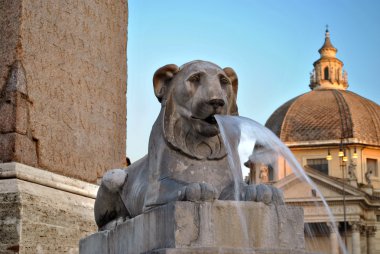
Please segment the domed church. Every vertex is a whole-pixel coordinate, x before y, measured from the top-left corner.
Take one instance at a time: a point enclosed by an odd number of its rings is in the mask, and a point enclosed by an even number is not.
[[[348,90],[349,84],[347,74],[343,69],[343,62],[336,57],[337,50],[331,42],[329,31],[326,29],[324,45],[319,49],[320,58],[314,62],[314,68],[310,75],[310,86],[311,91],[298,96],[285,103],[276,110],[266,122],[266,127],[272,130],[291,150],[299,162],[304,168],[306,173],[314,182],[328,203],[335,218],[335,224],[340,232],[335,231],[322,204],[317,191],[297,178],[286,165],[278,168],[277,172],[271,174],[274,185],[284,190],[286,202],[292,205],[303,206],[305,219],[305,233],[307,249],[327,253],[340,253],[337,233],[339,233],[349,252],[354,254],[365,253],[380,253],[380,234],[377,230],[380,226],[380,106],[373,102],[353,92]]]

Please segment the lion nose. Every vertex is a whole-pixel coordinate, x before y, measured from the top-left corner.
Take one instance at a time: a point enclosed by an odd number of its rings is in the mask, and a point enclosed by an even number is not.
[[[208,102],[208,103],[215,108],[222,107],[225,105],[225,104],[224,100],[220,99],[213,99]]]

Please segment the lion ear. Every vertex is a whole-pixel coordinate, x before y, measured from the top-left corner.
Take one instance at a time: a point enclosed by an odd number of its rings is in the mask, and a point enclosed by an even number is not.
[[[238,112],[238,108],[236,102],[237,98],[238,86],[238,79],[237,75],[233,69],[229,67],[227,67],[223,69],[226,74],[230,80],[232,85],[233,94],[232,98],[230,98],[229,114],[234,115],[239,115]]]
[[[168,64],[158,69],[155,73],[153,77],[153,82],[154,90],[155,94],[159,101],[160,103],[166,92],[167,86],[168,83],[179,70],[178,66],[174,64]]]
[[[227,67],[223,69],[226,74],[229,78],[232,84],[233,91],[235,95],[236,96],[237,96],[238,88],[238,79],[237,75],[233,69],[229,67]]]

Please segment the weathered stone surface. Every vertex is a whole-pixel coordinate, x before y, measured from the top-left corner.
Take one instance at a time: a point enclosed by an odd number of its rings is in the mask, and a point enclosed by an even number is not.
[[[270,249],[255,249],[249,248],[251,249],[243,248],[209,248],[202,247],[198,248],[193,248],[171,249],[166,249],[154,250],[146,254],[312,254],[303,250],[281,249],[276,248]]]
[[[78,253],[78,240],[96,230],[96,226],[93,220],[93,210],[94,198],[96,194],[97,186],[81,181],[72,179],[52,173],[15,163],[0,164],[0,253],[18,253],[22,254],[33,253]]]
[[[4,133],[15,132],[25,135],[27,134],[29,118],[29,105],[31,104],[28,98],[27,88],[26,87],[25,72],[20,61],[16,61],[11,67],[7,83],[3,90],[0,90],[0,134]]]
[[[36,144],[25,135],[20,134],[12,132],[13,133],[0,134],[0,160],[5,161],[17,161],[31,165],[37,165],[37,157]]]
[[[109,247],[107,238],[109,233],[109,231],[103,231],[95,234],[89,235],[91,236],[86,237],[86,244],[84,244],[80,243],[80,253],[97,253],[95,252],[101,253],[105,253],[103,254],[109,253]]]
[[[243,253],[243,249],[253,250],[258,249],[278,249],[278,251],[268,253],[292,253],[283,251],[295,250],[294,253],[301,253],[304,249],[303,214],[302,208],[283,206],[269,206],[262,203],[229,201],[217,201],[213,202],[174,202],[154,209],[118,225],[114,230],[98,232],[87,238],[80,240],[80,254],[110,253],[115,254],[124,253],[133,254],[148,252],[154,250],[175,248],[181,250],[162,250],[158,253],[191,253],[219,253],[208,251],[213,250],[231,249],[231,253]],[[182,249],[192,249],[198,247],[200,252],[181,252]],[[108,249],[105,253],[104,247],[108,245]],[[103,252],[98,252],[101,248]]]
[[[0,145],[0,161],[18,161],[33,166],[37,166],[37,141],[32,136],[29,122],[30,111],[29,109],[32,105],[27,93],[25,74],[24,69],[20,61],[15,61],[13,65],[10,68],[7,83],[0,92]]]
[[[13,104],[12,103],[11,99],[4,101],[0,101],[0,110],[1,114],[0,115],[0,134],[3,133],[13,132],[15,131],[16,121],[16,110]]]
[[[21,20],[22,1],[20,0],[9,1],[5,0],[0,0],[0,31],[2,36],[0,36],[0,91],[2,91],[6,83],[10,67],[13,63],[20,55],[19,44],[19,39]]]
[[[19,246],[20,233],[19,235],[20,226],[21,208],[19,195],[17,191],[17,187],[14,180],[10,180],[6,181],[12,186],[8,186],[8,184],[4,184],[4,180],[0,180],[0,253],[15,253]],[[7,189],[4,188],[7,187]]]
[[[0,136],[11,131],[24,135],[37,146],[38,167],[54,172],[93,182],[104,173],[106,169],[123,166],[125,162],[126,118],[126,52],[127,0],[109,1],[74,0],[64,1],[51,0],[42,2],[30,0],[1,1],[0,6],[0,67]],[[11,92],[18,93],[16,100],[23,94],[25,101],[14,104],[15,108],[1,102]],[[1,161],[17,161],[29,164],[28,154],[21,153],[17,156],[0,157]],[[11,146],[10,150],[16,153],[18,148]]]

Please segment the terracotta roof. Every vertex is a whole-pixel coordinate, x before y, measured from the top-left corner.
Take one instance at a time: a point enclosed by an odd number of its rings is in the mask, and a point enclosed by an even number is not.
[[[332,50],[337,51],[337,49],[333,46],[331,42],[330,37],[328,30],[326,30],[325,39],[325,41],[321,48],[320,48],[318,52],[321,53],[322,50],[327,49],[334,49]]]
[[[380,106],[373,102],[350,91],[328,89],[324,90],[315,90],[301,95],[285,103],[274,112],[266,122],[266,126],[274,132],[284,142],[316,141],[329,140],[336,140],[342,138],[357,138],[359,143],[375,145],[380,145]]]
[[[323,49],[332,49],[336,50],[337,49],[333,46],[329,37],[327,37],[326,36],[325,41],[322,47],[321,48],[320,50],[319,48],[319,52]]]

